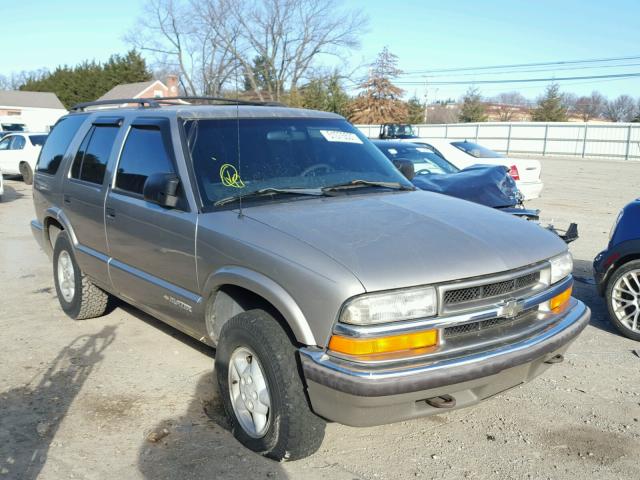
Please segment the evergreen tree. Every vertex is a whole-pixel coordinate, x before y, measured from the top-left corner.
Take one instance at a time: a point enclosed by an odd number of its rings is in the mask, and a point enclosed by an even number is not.
[[[538,105],[534,110],[532,114],[532,120],[545,122],[556,121],[558,122],[567,121],[567,111],[568,109],[559,90],[559,85],[555,83],[548,85],[544,95],[538,99]]]
[[[408,112],[406,103],[400,100],[405,91],[393,84],[393,80],[403,72],[397,67],[398,58],[385,47],[371,66],[369,76],[360,86],[362,91],[352,103],[352,109],[351,120],[356,123],[372,123],[401,122],[405,120]]]
[[[414,96],[407,101],[407,105],[408,113],[407,117],[405,121],[410,124],[416,124],[423,123],[424,117],[425,106],[419,99],[415,94]]]
[[[341,85],[339,73],[335,72],[327,77],[322,77],[314,78],[298,90],[296,101],[290,100],[289,104],[295,104],[301,107],[306,108],[331,112],[346,116],[349,114],[349,104],[350,100],[348,95]]]
[[[474,122],[483,122],[487,120],[486,109],[478,89],[474,87],[469,87],[469,88],[463,97],[463,100],[459,115],[459,121],[467,123]]]
[[[67,109],[77,103],[95,100],[115,86],[120,84],[138,82],[151,80],[152,76],[148,70],[145,61],[137,51],[133,50],[123,56],[113,55],[103,64],[93,61],[86,61],[74,67],[64,66],[58,66],[54,71],[35,76],[31,76],[20,86],[19,90],[30,91],[51,92],[55,93]]]

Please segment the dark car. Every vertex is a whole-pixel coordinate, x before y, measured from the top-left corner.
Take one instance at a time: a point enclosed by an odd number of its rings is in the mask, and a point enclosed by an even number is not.
[[[640,198],[623,207],[611,231],[609,243],[607,249],[599,253],[594,260],[594,272],[600,295],[605,297],[611,320],[615,327],[624,335],[632,339],[640,341]]]
[[[522,203],[522,197],[515,182],[509,174],[507,167],[492,165],[475,165],[461,170],[425,145],[407,142],[383,140],[374,140],[373,142],[412,182],[415,186],[423,190],[432,191],[460,198],[494,208],[508,209],[509,213],[517,213],[532,219],[537,219],[538,214],[537,210],[527,210],[520,208]]]

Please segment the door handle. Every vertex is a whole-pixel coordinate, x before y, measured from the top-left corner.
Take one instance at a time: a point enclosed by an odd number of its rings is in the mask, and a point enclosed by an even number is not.
[[[69,195],[65,194],[63,196],[63,202],[66,204],[71,204],[71,197]]]
[[[115,218],[116,214],[116,212],[114,208],[108,207],[105,209],[106,215],[109,218]]]

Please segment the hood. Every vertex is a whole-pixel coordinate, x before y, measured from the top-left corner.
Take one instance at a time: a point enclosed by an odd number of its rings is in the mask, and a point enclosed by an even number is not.
[[[415,186],[423,190],[431,191],[448,195],[495,208],[510,207],[520,204],[520,194],[513,179],[508,173],[508,169],[503,166],[490,166],[476,165],[465,169],[453,174],[438,174],[416,175],[412,181]]]
[[[501,272],[525,266],[559,254],[566,250],[565,244],[555,235],[534,224],[504,213],[469,202],[430,192],[417,191],[413,192],[371,193],[270,204],[246,208],[243,215],[297,239],[322,252],[352,272],[368,292],[455,280]]]

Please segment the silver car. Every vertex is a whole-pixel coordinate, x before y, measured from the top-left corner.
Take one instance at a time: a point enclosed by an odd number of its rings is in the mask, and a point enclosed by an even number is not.
[[[572,296],[572,260],[563,241],[538,226],[474,203],[415,189],[371,142],[339,115],[270,105],[170,105],[160,101],[141,102],[141,107],[87,110],[81,105],[57,123],[43,147],[34,176],[35,237],[52,258],[55,286],[62,309],[77,321],[102,315],[113,295],[216,348],[215,373],[234,434],[248,448],[277,460],[301,458],[314,452],[321,444],[326,419],[356,427],[399,421],[465,407],[526,382],[563,359],[563,353],[589,321],[590,311]]]

